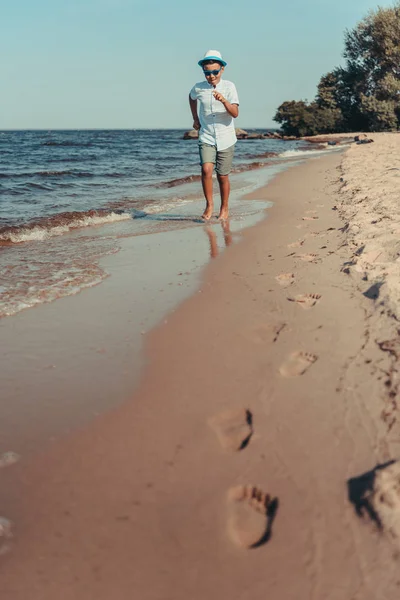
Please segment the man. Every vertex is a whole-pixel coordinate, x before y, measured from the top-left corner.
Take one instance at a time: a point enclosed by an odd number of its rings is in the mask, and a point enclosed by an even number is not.
[[[219,51],[209,50],[198,63],[202,69],[205,77],[204,81],[195,84],[189,94],[189,102],[193,118],[193,128],[199,131],[199,144],[200,162],[202,170],[202,186],[207,205],[202,217],[207,222],[213,215],[213,189],[212,175],[215,164],[221,197],[221,206],[218,219],[223,220],[227,219],[229,210],[228,206],[230,189],[229,174],[231,170],[235,146],[237,140],[234,125],[234,119],[239,115],[239,100],[235,85],[231,82],[221,78],[227,63],[223,60]]]

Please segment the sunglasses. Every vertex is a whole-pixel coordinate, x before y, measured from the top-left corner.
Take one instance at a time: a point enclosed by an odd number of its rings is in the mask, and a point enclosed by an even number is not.
[[[217,70],[203,70],[204,75],[207,77],[211,75],[217,76],[220,73],[221,69],[221,68]]]

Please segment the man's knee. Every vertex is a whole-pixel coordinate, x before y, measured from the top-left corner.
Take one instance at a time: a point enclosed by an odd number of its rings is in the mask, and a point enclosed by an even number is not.
[[[202,176],[207,177],[212,177],[214,166],[214,164],[212,163],[206,163],[202,165]]]
[[[229,180],[229,174],[225,175],[217,174],[217,178],[219,182],[223,184],[224,182],[228,182]]]

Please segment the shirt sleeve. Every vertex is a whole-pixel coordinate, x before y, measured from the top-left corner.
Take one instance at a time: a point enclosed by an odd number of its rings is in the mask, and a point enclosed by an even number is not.
[[[192,100],[196,100],[198,96],[197,95],[196,85],[194,85],[190,92],[190,97]]]
[[[227,99],[229,103],[239,105],[239,99],[237,91],[235,86],[232,82],[231,84],[227,95],[228,96]]]

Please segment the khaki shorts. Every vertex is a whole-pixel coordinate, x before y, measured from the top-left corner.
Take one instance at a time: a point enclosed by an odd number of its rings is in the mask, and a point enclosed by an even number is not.
[[[200,164],[202,165],[206,163],[212,163],[216,165],[216,173],[220,175],[227,175],[231,172],[233,159],[235,148],[235,144],[222,151],[217,151],[216,145],[211,145],[200,142],[199,144]]]

